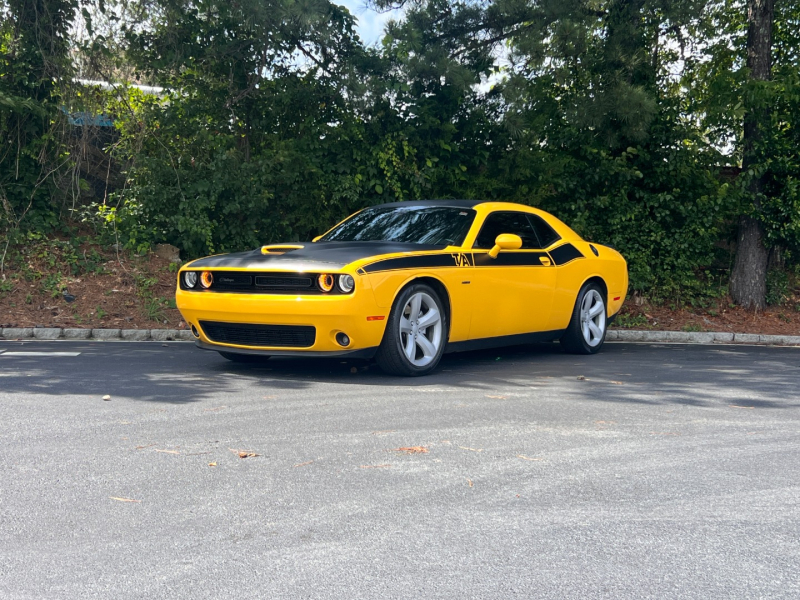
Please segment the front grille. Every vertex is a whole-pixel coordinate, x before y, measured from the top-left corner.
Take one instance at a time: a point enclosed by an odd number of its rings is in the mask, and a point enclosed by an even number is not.
[[[308,277],[286,277],[264,276],[256,276],[255,281],[256,286],[261,287],[293,289],[299,289],[310,288],[314,285],[312,279]]]
[[[190,291],[209,292],[240,292],[270,294],[279,294],[283,293],[294,294],[300,293],[317,295],[322,293],[315,283],[316,276],[305,273],[263,272],[220,271],[211,271],[214,279],[210,289],[203,289],[199,284]],[[191,289],[186,287],[182,276],[180,282],[181,289]],[[335,287],[329,294],[338,294],[342,292]]]
[[[214,342],[261,347],[289,347],[306,348],[314,345],[316,336],[316,329],[312,326],[247,324],[200,321],[200,325],[208,338]]]
[[[227,273],[223,272],[215,275],[212,287],[223,289],[248,289],[252,284],[252,277],[249,275],[243,275],[236,273]]]

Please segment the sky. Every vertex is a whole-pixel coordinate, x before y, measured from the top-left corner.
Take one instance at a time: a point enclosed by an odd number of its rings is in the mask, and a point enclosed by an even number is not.
[[[372,9],[367,7],[365,0],[332,0],[336,3],[345,6],[358,21],[357,31],[363,42],[367,45],[372,45],[380,41],[383,35],[383,30],[385,23],[392,18],[399,16],[399,11],[392,11],[385,13],[379,13]]]

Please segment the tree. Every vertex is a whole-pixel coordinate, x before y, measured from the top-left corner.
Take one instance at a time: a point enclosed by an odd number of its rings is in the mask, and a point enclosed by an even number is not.
[[[758,84],[771,80],[772,60],[772,38],[774,15],[774,0],[748,0],[747,65],[753,91],[745,96],[747,110],[744,122],[743,153],[742,170],[750,180],[749,188],[754,212],[758,213],[762,205],[765,181],[762,173],[755,172],[754,168],[763,162],[763,145],[765,132],[770,126],[769,108],[763,104],[764,94],[759,92]],[[736,258],[730,281],[730,293],[734,302],[747,308],[762,309],[766,306],[766,278],[768,254],[765,242],[764,228],[757,214],[745,214],[740,217]]]
[[[69,29],[78,6],[78,0],[10,0],[0,3],[0,104],[0,232],[7,236],[25,226],[45,231],[57,224],[59,201],[56,178],[65,172],[67,163],[60,127],[65,121],[60,111],[65,86],[72,74],[69,58]]]

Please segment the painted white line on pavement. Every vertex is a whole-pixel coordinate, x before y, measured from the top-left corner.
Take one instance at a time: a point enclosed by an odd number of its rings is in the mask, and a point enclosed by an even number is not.
[[[51,357],[55,356],[60,357],[72,357],[79,356],[81,352],[23,352],[25,351],[18,352],[9,352],[7,351],[0,354],[4,357],[10,356],[25,357]]]

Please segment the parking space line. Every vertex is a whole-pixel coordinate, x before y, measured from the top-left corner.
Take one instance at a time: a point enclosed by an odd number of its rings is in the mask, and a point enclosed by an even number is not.
[[[22,357],[72,357],[79,356],[81,352],[40,352],[10,351],[12,352],[4,351],[0,351],[0,356],[5,357],[11,356]]]

